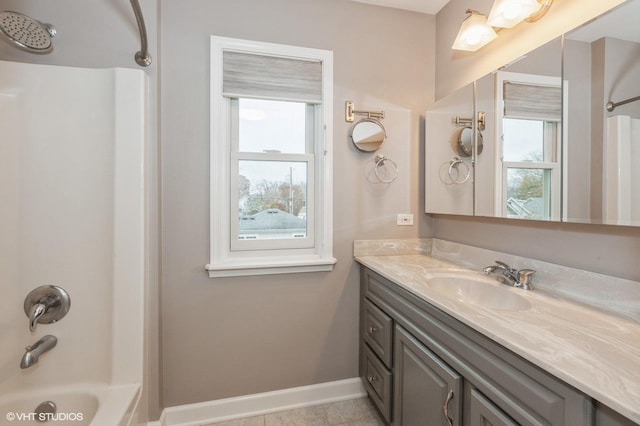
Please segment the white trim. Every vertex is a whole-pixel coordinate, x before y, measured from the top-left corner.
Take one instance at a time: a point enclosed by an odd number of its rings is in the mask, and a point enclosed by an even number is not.
[[[333,52],[324,50],[211,36],[210,133],[211,141],[210,148],[210,263],[205,267],[211,277],[268,274],[294,272],[325,271],[331,270],[336,261],[332,253],[332,194],[333,80]],[[314,173],[314,194],[307,194],[314,197],[315,215],[311,214],[308,226],[314,226],[310,233],[314,240],[314,247],[285,250],[247,250],[245,254],[231,250],[230,187],[231,155],[230,142],[230,104],[227,99],[222,97],[222,54],[224,50],[320,61],[323,68],[323,95],[322,106],[316,109],[317,142],[313,153],[317,167],[309,167],[309,173]]]
[[[562,100],[563,104],[562,113],[562,119],[561,123],[562,129],[561,143],[562,149],[561,155],[562,161],[561,175],[562,183],[562,194],[561,192],[562,207],[561,211],[562,216],[561,221],[570,221],[568,209],[569,203],[569,199],[573,196],[568,192],[569,184],[568,178],[569,164],[569,146],[568,142],[569,116],[568,112],[569,86],[568,80],[563,80],[563,95]],[[574,217],[572,221],[576,221]]]
[[[195,426],[203,424],[226,421],[303,407],[311,406],[358,398],[366,396],[366,392],[359,377],[330,382],[287,389],[205,402],[165,408],[158,422],[150,423],[148,425],[165,426]]]
[[[325,272],[333,270],[333,265],[338,261],[334,258],[320,258],[313,256],[299,256],[299,260],[295,261],[289,259],[285,262],[276,260],[259,262],[262,258],[258,259],[246,259],[236,265],[228,263],[222,266],[208,264],[204,267],[208,272],[210,278],[261,275],[312,272]]]

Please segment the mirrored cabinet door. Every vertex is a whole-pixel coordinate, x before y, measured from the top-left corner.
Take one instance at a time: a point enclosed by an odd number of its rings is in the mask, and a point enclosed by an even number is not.
[[[485,151],[478,154],[475,166],[476,183],[475,188],[476,207],[475,215],[482,216],[516,218],[532,220],[559,221],[561,216],[562,196],[562,172],[561,167],[562,123],[561,54],[561,39],[557,38],[496,71],[476,81],[476,108],[484,115],[485,125],[482,131]]]
[[[565,35],[564,56],[564,73],[566,105],[565,171],[567,183],[564,201],[565,206],[563,220],[571,222],[640,226],[640,30],[637,25],[640,14],[640,0],[631,0],[585,25]]]
[[[472,161],[475,142],[473,131],[474,124],[472,119],[474,114],[473,91],[472,83],[433,104],[426,112],[425,121],[425,212],[430,213],[465,215],[474,215],[474,205],[473,166]]]

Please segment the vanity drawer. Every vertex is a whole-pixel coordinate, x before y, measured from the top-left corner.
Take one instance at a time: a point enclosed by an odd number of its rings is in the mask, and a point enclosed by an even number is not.
[[[380,361],[367,345],[364,345],[365,354],[364,371],[364,380],[365,387],[368,392],[369,396],[378,409],[383,418],[389,423],[391,422],[391,408],[392,386],[392,374]]]
[[[392,358],[393,322],[391,318],[367,299],[365,299],[365,311],[363,327],[364,327],[363,333],[364,339],[370,347],[379,357],[389,370],[392,366]]]

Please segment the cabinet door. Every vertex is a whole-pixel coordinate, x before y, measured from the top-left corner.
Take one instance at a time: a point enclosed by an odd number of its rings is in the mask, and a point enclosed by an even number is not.
[[[461,416],[462,380],[461,376],[401,327],[396,327],[395,333],[394,398],[394,425],[401,426],[461,426]]]
[[[471,390],[471,398],[469,410],[469,426],[520,426],[483,395],[475,388]]]
[[[364,299],[365,311],[362,334],[364,339],[385,364],[390,369],[392,365],[392,340],[393,322],[391,318],[367,299]]]
[[[363,382],[369,396],[387,422],[391,422],[392,408],[391,404],[392,382],[392,375],[372,351],[365,344],[365,360]]]

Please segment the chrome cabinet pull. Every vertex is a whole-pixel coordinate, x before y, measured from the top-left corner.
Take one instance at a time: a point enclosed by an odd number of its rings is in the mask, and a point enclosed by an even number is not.
[[[369,382],[373,384],[373,383],[377,381],[379,379],[375,376],[370,376],[367,378]]]
[[[372,334],[378,331],[376,327],[372,326],[371,325],[368,329],[369,334]]]
[[[454,394],[453,390],[449,390],[446,400],[443,407],[443,412],[449,426],[453,426],[453,422],[451,418],[449,417],[448,408],[449,402],[453,399],[454,395]]]

